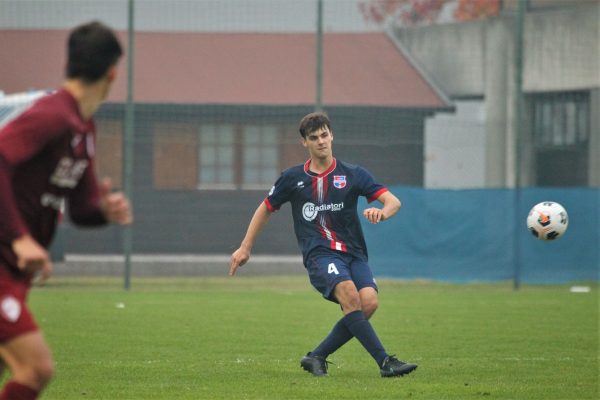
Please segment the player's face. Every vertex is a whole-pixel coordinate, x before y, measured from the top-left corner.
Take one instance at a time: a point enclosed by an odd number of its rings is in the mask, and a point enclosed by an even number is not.
[[[308,150],[311,157],[312,158],[324,159],[332,156],[332,147],[333,135],[331,131],[326,127],[322,127],[308,134],[303,140],[303,144]]]

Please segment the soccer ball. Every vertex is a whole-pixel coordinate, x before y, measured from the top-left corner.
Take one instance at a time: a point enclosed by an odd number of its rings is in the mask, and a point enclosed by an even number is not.
[[[566,231],[568,224],[568,216],[566,210],[558,203],[549,201],[545,201],[535,205],[530,211],[527,220],[527,226],[531,233],[537,238],[541,240],[554,240],[562,236]]]

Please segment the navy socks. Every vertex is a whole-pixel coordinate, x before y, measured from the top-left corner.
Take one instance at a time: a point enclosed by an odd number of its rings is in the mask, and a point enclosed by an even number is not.
[[[333,353],[341,347],[351,339],[353,338],[353,334],[349,331],[344,322],[343,318],[337,322],[332,330],[329,334],[323,341],[315,350],[311,352],[314,355],[319,356],[325,358],[329,355]]]
[[[367,350],[380,366],[388,355],[378,337],[372,326],[361,310],[357,310],[346,315],[338,321],[331,332],[325,339],[311,354],[325,358],[330,354],[334,352],[347,342],[353,337],[356,337],[365,349]]]

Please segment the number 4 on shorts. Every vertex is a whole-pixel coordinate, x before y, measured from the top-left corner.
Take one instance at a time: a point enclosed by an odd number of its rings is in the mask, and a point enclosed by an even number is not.
[[[328,273],[331,274],[333,273],[337,275],[339,274],[339,272],[334,263],[330,263],[328,266]]]

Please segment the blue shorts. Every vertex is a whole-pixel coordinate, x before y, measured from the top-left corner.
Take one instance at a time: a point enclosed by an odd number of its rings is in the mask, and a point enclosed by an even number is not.
[[[305,266],[308,272],[311,284],[327,299],[333,302],[338,303],[333,294],[335,288],[338,283],[349,280],[353,281],[357,289],[360,290],[366,287],[371,287],[378,290],[374,277],[367,262],[347,253],[342,253],[334,251],[319,251],[319,254],[310,255]]]

